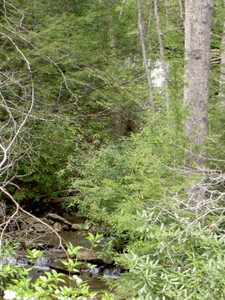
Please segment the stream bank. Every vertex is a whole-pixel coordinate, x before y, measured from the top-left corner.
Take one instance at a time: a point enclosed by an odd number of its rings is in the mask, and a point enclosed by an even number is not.
[[[103,279],[118,279],[121,273],[121,269],[115,266],[113,261],[110,259],[103,258],[99,253],[105,240],[100,241],[98,247],[93,248],[90,242],[87,238],[89,232],[94,230],[90,225],[85,224],[86,218],[75,213],[71,214],[63,214],[63,217],[53,213],[49,213],[42,218],[39,219],[53,228],[61,236],[63,247],[70,243],[75,247],[82,247],[76,259],[82,263],[79,269],[80,277],[90,285],[90,291],[100,292],[109,288]],[[31,267],[31,265],[26,257],[26,249],[39,249],[43,251],[43,257],[37,259],[32,266],[32,270],[30,274],[33,281],[46,271],[56,270],[61,273],[65,274],[64,279],[69,283],[68,276],[68,272],[61,261],[66,259],[66,252],[59,248],[60,242],[55,233],[35,219],[20,214],[11,226],[11,230],[7,231],[7,236],[13,239],[17,239],[22,246],[17,252],[16,256],[12,256],[1,260],[1,263],[9,263],[13,265],[18,264],[24,267]],[[92,268],[88,270],[87,265],[87,264],[93,264]]]

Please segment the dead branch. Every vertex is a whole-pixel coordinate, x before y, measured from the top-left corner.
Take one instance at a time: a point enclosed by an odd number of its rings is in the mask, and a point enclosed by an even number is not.
[[[31,214],[22,208],[10,193],[6,189],[9,184],[13,184],[13,180],[17,177],[17,174],[10,174],[11,168],[15,166],[20,158],[24,155],[25,151],[21,154],[13,153],[13,148],[18,140],[18,138],[22,139],[23,129],[29,118],[33,109],[35,100],[35,89],[33,75],[31,65],[28,59],[13,38],[4,32],[0,32],[1,36],[9,41],[25,63],[27,71],[29,75],[30,84],[29,105],[26,111],[22,110],[20,114],[19,105],[19,101],[17,105],[13,99],[7,99],[1,91],[0,94],[0,106],[6,112],[5,122],[1,126],[0,131],[2,135],[0,139],[0,177],[1,175],[0,190],[1,194],[6,196],[12,203],[15,207],[15,211],[9,216],[7,220],[0,224],[2,228],[0,236],[0,254],[1,252],[2,242],[7,229],[9,225],[20,211],[36,220],[38,222],[49,229],[59,238],[59,247],[67,253],[62,243],[62,240],[58,233],[49,225],[40,219]],[[14,85],[19,85],[22,89],[22,85],[12,76],[4,75],[9,81],[2,84],[2,88],[8,88],[12,93],[15,99],[20,101],[20,96],[15,93],[12,87]],[[7,19],[6,1],[4,1],[5,17]],[[18,111],[20,115],[22,119],[19,123],[18,118],[14,114],[15,112],[18,116]],[[4,138],[4,135],[5,130],[10,133]],[[18,36],[15,31],[9,30],[8,31]]]

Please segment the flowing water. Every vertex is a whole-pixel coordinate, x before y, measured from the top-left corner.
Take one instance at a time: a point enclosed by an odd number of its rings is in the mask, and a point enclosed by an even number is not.
[[[34,280],[48,270],[55,269],[61,272],[65,273],[64,279],[69,285],[69,280],[61,261],[66,258],[65,252],[56,248],[59,246],[59,241],[56,235],[50,234],[50,235],[42,237],[41,240],[46,240],[47,243],[49,240],[54,247],[55,248],[43,251],[43,257],[39,258],[31,265],[28,258],[26,258],[26,254],[27,254],[25,250],[18,251],[17,256],[10,256],[6,259],[7,258],[0,258],[0,263],[9,263],[13,265],[17,264],[26,267],[32,267],[31,275],[33,280]],[[107,284],[100,278],[111,279],[115,279],[119,278],[122,269],[103,263],[99,265],[96,265],[90,270],[85,269],[81,271],[81,276],[84,280],[88,282],[91,291],[99,292],[107,289]],[[81,246],[90,249],[92,244],[86,239],[88,233],[82,233],[75,231],[63,231],[59,233],[65,244],[69,242],[74,246]],[[85,222],[85,218],[81,216],[73,215],[63,215],[63,217],[73,224],[77,224]],[[99,251],[101,247],[99,247],[96,251]]]

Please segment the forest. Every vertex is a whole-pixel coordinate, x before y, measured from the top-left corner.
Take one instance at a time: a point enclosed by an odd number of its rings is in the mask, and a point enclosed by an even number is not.
[[[0,299],[13,300],[90,299],[115,300],[222,300],[225,296],[225,0],[0,0]],[[92,290],[82,274],[83,265],[91,270],[98,259],[82,258],[82,246],[63,239],[66,230],[78,235],[84,232],[91,245],[89,251],[97,251],[101,262],[109,263],[122,271],[116,279],[102,278],[107,287],[97,292]],[[51,269],[34,278],[32,268],[45,251],[52,251],[47,244],[41,245],[39,238],[50,232],[58,241],[58,247],[64,254],[63,264],[69,279],[69,283],[64,280],[65,270]],[[75,213],[86,219],[78,228],[64,217]],[[16,257],[22,250],[28,261],[28,267],[16,263]],[[34,243],[34,233],[39,235]]]

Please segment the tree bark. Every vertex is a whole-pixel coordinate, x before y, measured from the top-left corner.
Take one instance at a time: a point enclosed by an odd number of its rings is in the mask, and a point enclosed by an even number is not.
[[[185,122],[185,127],[186,135],[189,140],[189,146],[186,151],[187,157],[187,162],[190,164],[197,163],[198,166],[203,167],[205,162],[205,150],[204,145],[207,135],[208,111],[209,85],[210,63],[210,40],[212,24],[213,8],[213,0],[186,0],[185,3],[185,75],[184,98],[184,104],[187,109],[187,116]]]
[[[167,68],[165,60],[165,54],[162,36],[162,33],[160,23],[160,18],[158,8],[158,1],[156,0],[154,0],[154,12],[156,20],[156,26],[158,38],[160,54],[160,61],[162,66],[164,81],[165,79],[163,86],[163,95],[165,99],[167,112],[169,109],[169,102],[168,87],[168,83]]]
[[[146,46],[145,42],[144,31],[142,23],[143,23],[142,14],[142,2],[141,0],[137,0],[138,14],[138,24],[139,34],[142,51],[143,60],[143,64],[145,69],[148,85],[149,97],[149,103],[151,107],[153,113],[155,113],[155,108],[153,90],[151,75],[151,72],[149,68],[147,54]]]
[[[224,108],[225,106],[225,20],[224,18],[223,27],[223,32],[221,42],[221,63],[220,74],[220,78],[219,95],[218,93],[219,101],[219,106]],[[225,7],[225,0],[224,1],[224,9]]]

